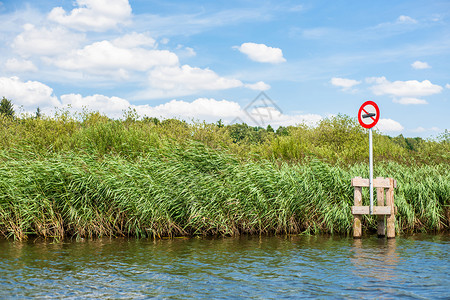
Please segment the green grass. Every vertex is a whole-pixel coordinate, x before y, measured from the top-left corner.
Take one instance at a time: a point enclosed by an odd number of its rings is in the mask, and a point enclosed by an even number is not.
[[[84,113],[76,116],[64,111],[52,117],[33,118],[28,116],[14,119],[0,115],[0,149],[7,150],[11,149],[31,151],[37,154],[73,152],[104,154],[113,154],[131,158],[144,155],[149,151],[170,145],[182,146],[192,141],[197,141],[213,149],[228,151],[243,160],[249,159],[258,160],[262,159],[277,160],[292,163],[306,163],[312,158],[317,158],[330,164],[345,166],[368,162],[368,142],[367,131],[360,126],[355,119],[343,115],[321,121],[316,128],[302,125],[279,128],[275,133],[262,128],[239,124],[221,126],[216,124],[196,123],[189,124],[183,121],[171,119],[161,121],[150,118],[139,119],[133,112],[127,112],[124,116],[124,120],[112,120],[97,113]],[[450,133],[446,131],[435,139],[406,138],[399,136],[394,138],[374,132],[374,162],[396,162],[403,165],[417,166],[443,164],[450,164]]]
[[[83,237],[116,236],[155,237],[190,235],[233,235],[247,233],[253,234],[322,233],[350,234],[352,229],[352,216],[350,211],[353,201],[353,190],[349,182],[353,176],[368,176],[367,165],[355,164],[348,167],[332,166],[316,159],[300,164],[266,160],[242,159],[228,151],[213,149],[198,142],[189,142],[181,146],[170,144],[156,147],[138,155],[123,155],[76,151],[37,153],[33,151],[5,149],[0,151],[0,232],[5,236],[23,240],[30,235],[39,235],[45,237]],[[446,230],[449,224],[450,171],[447,164],[429,166],[411,167],[392,162],[376,164],[374,176],[393,177],[399,182],[395,194],[395,202],[398,207],[398,232]],[[365,216],[362,223],[366,230],[376,230],[376,217]],[[367,204],[368,194],[367,188],[362,197]]]
[[[154,118],[139,119],[133,111],[126,112],[123,120],[112,120],[97,113],[85,112],[76,116],[62,110],[53,117],[29,117],[13,118],[0,115],[0,233],[8,238],[25,239],[31,235],[56,238],[114,236],[152,237],[206,235],[328,233],[351,234],[352,226],[353,189],[350,185],[351,178],[357,176],[368,177],[367,159],[368,149],[367,132],[358,125],[354,119],[344,116],[324,120],[316,127],[301,125],[281,128],[274,132],[241,124],[226,126],[220,124],[188,123],[173,119],[160,121]],[[440,231],[449,229],[450,209],[450,143],[447,131],[440,138],[427,140],[385,136],[378,133],[374,134],[375,176],[392,177],[399,181],[395,193],[395,202],[398,208],[397,227],[398,232]],[[375,216],[364,216],[363,221],[364,230],[376,230]],[[369,189],[365,189],[363,195],[367,205]]]

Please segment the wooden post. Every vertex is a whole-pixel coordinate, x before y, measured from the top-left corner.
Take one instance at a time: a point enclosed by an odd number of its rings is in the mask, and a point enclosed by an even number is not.
[[[377,205],[373,207],[372,214],[370,211],[370,206],[362,206],[362,187],[370,187],[369,179],[364,179],[361,177],[353,177],[351,184],[354,188],[354,206],[351,207],[351,211],[353,215],[353,237],[357,239],[362,237],[362,216],[368,214],[377,215],[377,232],[379,237],[387,236],[389,238],[395,238],[395,220],[396,208],[394,202],[394,190],[397,186],[397,182],[392,178],[388,178],[378,177],[373,180],[373,185],[377,190]]]
[[[362,236],[362,225],[361,223],[362,215],[354,215],[353,226],[353,237],[356,238],[361,238]],[[354,206],[361,206],[362,204],[362,187],[358,186],[354,186]],[[356,177],[359,178],[361,177]]]
[[[385,216],[383,215],[378,215],[377,218],[377,231],[378,237],[384,237],[385,235]],[[384,188],[382,187],[377,187],[377,206],[384,206]],[[375,178],[378,180],[382,180],[384,178],[380,177]]]
[[[394,195],[394,187],[395,183],[393,178],[389,178],[390,182],[390,186],[386,194],[386,205],[391,207],[391,214],[389,215],[388,216],[386,221],[387,225],[387,238],[395,238],[395,216]]]

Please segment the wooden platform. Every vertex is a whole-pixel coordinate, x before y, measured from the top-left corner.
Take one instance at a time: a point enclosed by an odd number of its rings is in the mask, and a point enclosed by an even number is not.
[[[378,236],[385,236],[387,232],[387,238],[395,238],[395,215],[397,212],[394,203],[394,190],[397,186],[397,182],[392,178],[386,178],[378,177],[373,180],[373,187],[376,188],[377,194],[377,206],[373,206],[372,215],[377,215],[378,225],[377,230]],[[369,179],[358,177],[356,177],[351,179],[351,184],[354,188],[354,206],[351,207],[354,219],[353,226],[353,238],[361,238],[362,234],[361,223],[362,215],[370,214],[369,206],[362,206],[362,187],[369,187]]]

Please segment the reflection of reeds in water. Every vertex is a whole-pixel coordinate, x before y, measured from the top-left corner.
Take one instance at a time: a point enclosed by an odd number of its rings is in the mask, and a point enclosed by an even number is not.
[[[265,160],[253,161],[240,161],[235,156],[211,149],[201,143],[191,143],[184,146],[167,145],[157,150],[152,150],[133,158],[110,154],[101,155],[76,152],[39,154],[23,150],[0,151],[0,231],[4,236],[22,239],[33,234],[48,237],[74,236],[79,237],[113,236],[162,237],[168,236],[257,234],[276,233],[350,233],[352,228],[352,216],[350,210],[353,200],[353,191],[349,181],[356,175],[365,175],[367,168],[363,165],[355,165],[349,168],[333,167],[315,159],[304,165],[278,164]],[[399,184],[395,197],[398,208],[398,229],[403,230],[438,230],[444,228],[448,222],[444,214],[450,193],[450,171],[444,166],[424,166],[413,169],[394,163],[378,165],[374,172],[381,176],[390,176],[396,178]],[[376,218],[364,215],[363,226],[376,231]],[[368,199],[368,195],[363,195],[363,199]]]
[[[354,239],[352,249],[354,253],[351,259],[351,262],[354,266],[353,272],[359,277],[365,278],[367,280],[371,278],[381,281],[389,280],[394,278],[395,274],[394,270],[399,262],[399,258],[396,252],[396,239],[378,239],[378,245],[368,245],[364,246],[364,241],[361,239]]]

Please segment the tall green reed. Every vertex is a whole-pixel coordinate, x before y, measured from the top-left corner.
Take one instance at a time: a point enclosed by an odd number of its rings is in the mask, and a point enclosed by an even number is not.
[[[243,160],[228,152],[214,149],[197,142],[191,142],[184,145],[166,144],[137,155],[123,156],[112,153],[105,154],[102,149],[88,153],[75,152],[38,154],[32,151],[16,150],[0,151],[0,231],[4,236],[23,239],[30,235],[49,237],[73,236],[78,237],[117,236],[157,237],[187,235],[233,235],[245,233],[261,234],[272,233],[284,234],[305,232],[350,234],[352,222],[350,208],[353,203],[353,191],[350,185],[351,178],[355,176],[367,176],[368,171],[365,165],[354,165],[347,168],[333,166],[316,159],[311,160],[305,164],[291,164],[266,160]],[[422,166],[414,169],[397,163],[376,164],[375,176],[394,177],[399,182],[395,194],[399,232],[447,230],[450,188],[450,172],[446,165]],[[362,224],[370,230],[376,230],[376,219],[366,215]],[[368,191],[363,196],[368,200]]]

